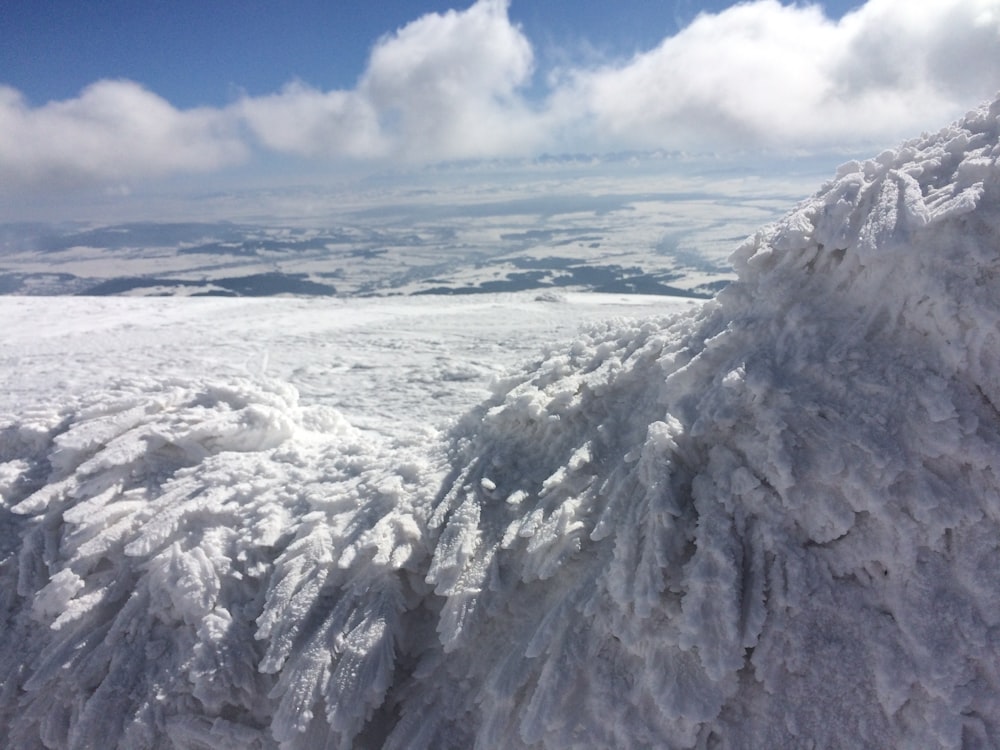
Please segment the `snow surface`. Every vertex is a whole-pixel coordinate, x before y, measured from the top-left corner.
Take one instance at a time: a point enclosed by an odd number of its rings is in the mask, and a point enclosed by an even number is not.
[[[491,380],[525,360],[537,359],[546,344],[572,337],[584,321],[663,314],[694,307],[696,301],[658,296],[523,292],[504,294],[347,299],[105,298],[0,297],[0,317],[6,325],[0,336],[0,368],[6,388],[0,392],[0,412],[15,413],[33,402],[44,401],[54,409],[71,394],[94,397],[116,381],[147,378],[152,374],[182,379],[199,372],[221,379],[276,379],[295,387],[302,403],[335,407],[354,425],[384,436],[442,427],[491,395]]]
[[[84,375],[61,390],[50,350],[34,336],[8,339],[3,372],[26,366],[0,431],[0,609],[2,614],[0,720],[11,747],[315,748],[820,747],[969,748],[1000,745],[1000,115],[1000,101],[865,163],[849,163],[812,198],[747,241],[733,256],[739,279],[712,301],[671,317],[600,323],[495,381],[492,395],[442,431],[420,428],[423,404],[395,411],[405,428],[380,432],[393,408],[362,429],[344,409],[297,393],[311,377],[292,368],[294,340],[280,348],[273,380],[269,364],[198,368],[194,359],[117,380],[81,346],[71,352]],[[213,314],[189,325],[174,306],[163,327],[166,356],[190,333],[192,347],[211,348]],[[108,340],[97,313],[84,327],[96,348]],[[41,361],[38,399],[30,396],[33,351]],[[118,326],[120,311],[105,307],[107,328]],[[249,312],[244,354],[253,355]]]

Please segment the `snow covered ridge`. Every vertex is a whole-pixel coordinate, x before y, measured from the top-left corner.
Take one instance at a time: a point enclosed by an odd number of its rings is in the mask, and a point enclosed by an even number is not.
[[[954,125],[867,162],[846,165],[817,195],[736,251],[739,280],[694,313],[667,320],[608,323],[546,353],[536,366],[498,383],[493,398],[463,419],[446,440],[382,438],[355,429],[332,409],[300,404],[293,390],[275,381],[154,380],[123,383],[77,403],[19,414],[0,424],[0,670],[0,724],[12,747],[344,748],[647,747],[1000,747],[1000,277],[1000,100]]]

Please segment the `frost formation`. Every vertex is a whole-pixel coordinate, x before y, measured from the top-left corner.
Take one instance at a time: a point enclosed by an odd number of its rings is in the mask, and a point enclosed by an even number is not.
[[[0,671],[0,726],[12,748],[231,748],[996,747],[1000,733],[1000,112],[999,100],[956,124],[862,163],[853,162],[788,217],[746,241],[733,256],[740,279],[692,315],[594,328],[497,385],[494,398],[461,421],[446,442],[391,442],[353,428],[333,410],[299,405],[294,389],[272,381],[155,380],[121,383],[89,399],[0,421]]]

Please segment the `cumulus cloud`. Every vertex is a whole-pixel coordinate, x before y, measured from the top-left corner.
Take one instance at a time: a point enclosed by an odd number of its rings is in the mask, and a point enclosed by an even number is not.
[[[908,134],[960,112],[1000,89],[1000,0],[938,0],[934,3],[913,3],[902,0],[873,0],[836,22],[826,17],[819,6],[785,6],[774,0],[762,0],[733,7],[719,14],[702,14],[676,35],[626,63],[595,70],[569,71],[565,85],[553,94],[553,105],[565,119],[590,122],[592,139],[608,144],[709,148],[783,146],[808,148],[858,145]]]
[[[390,150],[390,142],[382,135],[378,112],[367,98],[354,91],[340,91],[322,92],[301,82],[286,85],[282,91],[274,95],[244,99],[234,108],[261,144],[271,150],[305,156],[346,156],[360,159],[386,156]]]
[[[461,156],[522,150],[534,138],[529,127],[531,117],[518,90],[529,81],[534,61],[530,42],[507,18],[507,0],[481,0],[465,12],[427,16],[382,40],[375,48],[360,87],[385,117],[387,129],[400,140],[405,153],[425,152],[433,156]]]
[[[70,185],[95,181],[126,181],[130,178],[156,176],[178,171],[209,171],[239,161],[246,157],[247,149],[226,113],[208,108],[180,111],[162,98],[133,82],[105,80],[89,86],[76,98],[31,108],[20,93],[8,87],[0,87],[0,172],[3,183]]]
[[[256,150],[312,158],[421,161],[534,154],[544,151],[680,148],[714,152],[760,148],[823,149],[881,146],[959,115],[1000,88],[1000,0],[938,0],[930,4],[901,0],[871,0],[839,20],[829,19],[819,5],[785,5],[777,0],[753,0],[714,14],[704,13],[654,48],[630,58],[597,66],[564,63],[559,70],[537,71],[531,43],[509,14],[509,0],[481,0],[462,10],[428,14],[377,40],[358,83],[349,90],[323,91],[297,81],[268,96],[244,97],[226,107],[182,111],[133,82],[105,81],[94,84],[77,98],[33,108],[13,89],[0,88],[0,172],[5,180],[64,181],[92,179],[114,182],[177,171],[209,170],[242,160]]]
[[[380,39],[373,48],[367,67],[355,90],[323,92],[296,83],[275,96],[244,99],[239,106],[253,133],[268,147],[304,155],[326,155],[365,158],[374,156],[418,160],[522,153],[540,137],[529,108],[518,90],[530,80],[534,58],[529,40],[508,20],[508,0],[481,0],[465,11],[429,14]]]
[[[838,82],[854,90],[876,89],[881,90],[913,89],[925,85],[944,90],[952,90],[961,96],[976,92],[983,80],[996,84],[1000,66],[1000,56],[997,51],[1000,40],[1000,3],[995,0],[939,0],[935,3],[907,4],[892,0],[870,0],[867,4],[844,19],[842,26],[845,45],[832,75]]]
[[[835,43],[836,29],[818,7],[786,7],[770,0],[734,7],[718,15],[701,14],[683,31],[624,64],[606,66],[600,69],[571,71],[563,88],[554,95],[555,106],[569,119],[590,120],[593,137],[609,145],[627,142],[648,146],[696,146],[752,143],[758,136],[801,127],[801,119],[793,116],[815,104],[816,91],[826,85],[823,65]]]

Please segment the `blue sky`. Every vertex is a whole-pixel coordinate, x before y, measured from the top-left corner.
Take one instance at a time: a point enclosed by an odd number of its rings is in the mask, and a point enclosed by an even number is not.
[[[370,49],[379,38],[426,14],[463,8],[463,3],[442,0],[248,0],[5,0],[0,16],[0,81],[20,90],[34,104],[73,97],[88,84],[103,78],[126,78],[141,83],[180,107],[225,103],[242,91],[256,95],[273,92],[292,79],[300,79],[322,89],[351,87],[363,71]],[[540,55],[584,54],[589,46],[591,53],[619,57],[650,49],[702,12],[718,12],[734,4],[725,0],[624,0],[593,2],[574,0],[512,0],[509,15],[538,46]],[[822,4],[828,16],[839,18],[860,0],[831,0]]]
[[[865,153],[946,123],[1000,91],[1000,0],[881,0],[798,3],[758,0],[735,4],[717,0],[624,0],[594,4],[568,0],[386,0],[377,4],[355,0],[215,0],[7,0],[0,8],[0,196],[57,196],[95,190],[123,195],[179,177],[197,177],[203,186],[251,176],[260,184],[269,174],[327,176],[455,160],[528,159],[544,154],[667,150],[711,154]]]

